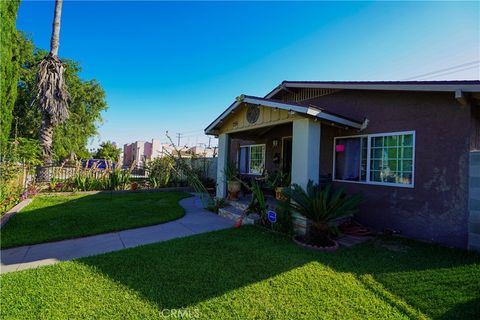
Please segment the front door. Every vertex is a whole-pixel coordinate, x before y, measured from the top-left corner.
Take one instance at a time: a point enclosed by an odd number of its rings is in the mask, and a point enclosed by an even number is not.
[[[285,137],[283,138],[282,139],[282,168],[283,172],[291,172],[292,156],[292,137]]]

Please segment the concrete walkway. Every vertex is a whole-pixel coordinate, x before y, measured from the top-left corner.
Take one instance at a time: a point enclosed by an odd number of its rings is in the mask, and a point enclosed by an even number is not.
[[[199,198],[191,197],[180,201],[180,205],[185,208],[185,216],[177,220],[157,225],[80,238],[13,248],[0,251],[1,259],[0,273],[4,273],[53,264],[62,261],[70,260],[82,257],[100,254],[172,239],[232,227],[233,221],[219,216],[203,208]]]

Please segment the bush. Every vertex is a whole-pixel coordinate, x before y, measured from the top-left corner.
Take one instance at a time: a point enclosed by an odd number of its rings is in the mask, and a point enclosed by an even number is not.
[[[85,165],[83,167],[79,161],[71,178],[62,180],[57,177],[61,174],[58,173],[62,171],[62,167],[57,168],[53,173],[48,185],[49,187],[49,191],[55,192],[66,191],[83,191],[106,190],[125,190],[130,187],[131,175],[130,170],[114,169],[110,162],[107,162],[107,167],[104,169],[99,169],[95,163],[89,168]]]
[[[171,157],[160,157],[147,162],[146,167],[149,177],[149,184],[154,188],[159,188],[174,185],[179,182],[179,178],[176,172],[174,159]]]
[[[289,235],[293,235],[293,220],[291,207],[289,201],[278,201],[276,206],[275,211],[277,215],[277,219],[276,223],[272,224],[272,229],[279,232]]]
[[[26,174],[32,171],[33,166],[39,164],[40,150],[38,143],[38,141],[22,138],[18,138],[14,140],[10,140],[5,146],[0,162],[0,213],[3,214],[19,202],[23,191],[24,191],[24,183],[26,179]]]
[[[316,245],[324,246],[331,243],[331,236],[336,233],[337,229],[334,223],[335,220],[352,214],[357,211],[358,205],[363,202],[363,198],[360,194],[348,195],[345,192],[343,187],[332,191],[331,185],[322,188],[317,184],[310,180],[305,191],[301,186],[295,184],[290,188],[284,190],[285,196],[292,200],[290,205],[292,209],[308,219],[308,228],[306,241]]]
[[[5,161],[0,163],[0,171],[1,175],[0,188],[0,210],[1,216],[19,202],[23,189],[24,170],[23,166],[19,165],[15,163]]]

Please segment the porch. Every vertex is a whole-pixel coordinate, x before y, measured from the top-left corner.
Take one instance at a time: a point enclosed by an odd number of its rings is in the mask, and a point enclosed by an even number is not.
[[[225,169],[228,164],[234,164],[237,168],[242,179],[246,181],[255,180],[264,185],[267,176],[272,173],[279,172],[290,175],[292,184],[297,184],[305,188],[309,180],[317,183],[325,183],[332,180],[333,162],[333,145],[335,136],[342,136],[356,132],[364,127],[364,123],[327,112],[323,109],[311,105],[247,96],[241,96],[205,130],[207,134],[214,134],[218,136],[217,197],[227,198],[226,180],[224,174]],[[245,188],[243,192],[248,193]]]

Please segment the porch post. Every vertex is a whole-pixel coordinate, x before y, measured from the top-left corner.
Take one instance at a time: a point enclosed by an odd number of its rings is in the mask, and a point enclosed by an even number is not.
[[[217,171],[217,178],[216,197],[223,198],[227,197],[226,187],[226,183],[224,175],[224,170],[228,162],[229,145],[230,140],[228,134],[223,133],[218,136],[218,148]]]
[[[311,180],[315,183],[319,183],[320,143],[320,122],[314,120],[309,118],[304,118],[293,121],[292,154],[292,163],[291,182],[299,185],[303,188],[306,188],[308,181]]]

